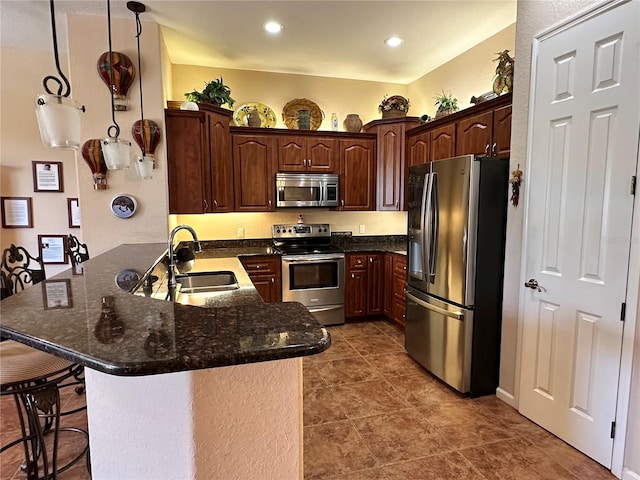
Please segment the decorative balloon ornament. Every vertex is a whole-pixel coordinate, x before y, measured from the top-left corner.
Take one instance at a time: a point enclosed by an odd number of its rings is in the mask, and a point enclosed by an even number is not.
[[[108,188],[106,175],[107,169],[102,152],[100,139],[90,139],[84,143],[81,150],[83,158],[90,168],[93,174],[94,189],[99,190],[103,190]]]
[[[134,1],[128,1],[127,8],[135,14],[138,63],[141,119],[135,122],[132,127],[131,133],[135,141],[141,150],[141,156],[137,156],[133,161],[138,176],[143,179],[148,179],[152,178],[152,171],[155,166],[155,150],[161,138],[161,131],[159,125],[155,122],[144,118],[143,100],[142,77],[140,46],[140,38],[142,31],[142,25],[139,17],[140,13],[144,13],[147,10],[144,4]]]
[[[136,72],[133,63],[125,54],[118,52],[105,52],[99,57],[97,65],[99,75],[112,93],[114,98],[114,109],[117,111],[127,111],[127,98],[128,91],[134,81]]]
[[[116,92],[110,88],[111,108],[111,116],[113,125],[109,126],[107,130],[108,137],[102,140],[102,150],[106,165],[109,170],[126,169],[130,167],[130,152],[131,142],[119,139],[120,129],[115,117],[115,98]],[[108,39],[109,47],[108,56],[109,60],[108,65],[112,65],[115,67],[115,61],[116,55],[121,55],[112,51],[111,22],[111,17],[110,0],[107,1]],[[117,68],[108,68],[109,80],[108,85],[115,85],[116,69]]]
[[[44,145],[52,148],[69,149],[77,150],[80,145],[80,115],[86,108],[70,98],[71,90],[70,83],[61,70],[58,52],[54,0],[50,0],[50,11],[55,65],[60,79],[52,75],[46,76],[43,80],[43,86],[48,95],[39,95],[36,100],[36,113],[41,139]],[[55,94],[48,86],[49,80],[57,83],[57,91]]]

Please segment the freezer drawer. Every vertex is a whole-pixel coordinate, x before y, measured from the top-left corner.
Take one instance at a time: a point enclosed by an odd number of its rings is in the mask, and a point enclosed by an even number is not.
[[[460,308],[454,305],[439,301],[412,289],[408,289],[406,294],[407,302],[405,332],[405,348],[409,355],[430,372],[460,392],[465,393],[470,392],[473,319],[473,311]]]

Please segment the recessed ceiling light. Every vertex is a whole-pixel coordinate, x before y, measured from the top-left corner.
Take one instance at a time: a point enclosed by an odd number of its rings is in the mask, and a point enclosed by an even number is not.
[[[401,38],[396,36],[392,36],[392,37],[387,38],[384,42],[386,45],[393,48],[397,47],[403,43],[405,41]]]
[[[277,22],[271,21],[264,24],[264,29],[268,32],[274,34],[279,33],[284,27],[284,26]]]

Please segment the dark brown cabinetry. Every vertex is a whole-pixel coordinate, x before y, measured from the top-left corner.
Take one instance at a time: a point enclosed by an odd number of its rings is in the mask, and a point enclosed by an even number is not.
[[[470,117],[461,119],[457,123],[456,155],[473,154],[479,155],[498,156],[505,158],[509,156],[510,150],[511,110],[511,106],[510,105],[478,114]]]
[[[390,289],[392,293],[391,306],[391,314],[387,315],[397,324],[403,328],[405,324],[406,302],[405,294],[407,283],[407,271],[406,273],[407,264],[406,257],[401,255],[391,254],[386,255],[391,258],[392,268],[392,288]]]
[[[404,209],[404,193],[406,162],[405,153],[405,137],[407,129],[418,124],[418,119],[414,117],[402,117],[390,119],[376,120],[365,125],[364,131],[377,134],[376,183],[376,211],[399,211]]]
[[[278,172],[301,172],[336,173],[336,159],[337,155],[336,140],[333,138],[292,136],[288,135],[280,135],[278,138]]]
[[[510,153],[511,121],[511,94],[506,94],[499,97],[409,130],[406,135],[408,162],[410,166],[431,161],[467,154],[488,155],[502,157],[508,157]],[[430,145],[427,151],[425,144]]]
[[[429,162],[431,159],[430,150],[431,152],[431,131],[425,131],[407,138],[407,150],[408,166],[411,166]]]
[[[274,203],[275,186],[273,169],[277,142],[275,137],[268,135],[259,135],[249,134],[245,135],[235,134],[233,138],[234,183],[235,193],[235,212],[274,211]]]
[[[165,119],[167,134],[167,159],[169,199],[169,212],[180,214],[234,211],[232,186],[233,172],[231,155],[229,125],[230,111],[213,107],[211,111],[199,111],[165,110]]]
[[[346,255],[347,271],[346,276],[345,317],[360,317],[383,314],[384,305],[383,289],[384,267],[384,254],[374,253],[357,253]]]
[[[456,140],[456,125],[454,124],[440,126],[431,130],[431,138],[430,161],[448,158],[455,156]]]
[[[340,164],[340,210],[374,210],[375,204],[374,186],[375,170],[375,139],[342,139],[339,142]]]
[[[240,257],[241,262],[246,270],[256,289],[266,303],[276,303],[281,302],[281,261],[279,256],[248,256],[244,257]]]

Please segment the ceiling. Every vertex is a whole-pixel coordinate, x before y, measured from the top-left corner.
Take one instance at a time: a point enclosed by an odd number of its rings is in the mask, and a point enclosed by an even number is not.
[[[302,0],[278,1],[234,1],[145,0],[146,12],[140,15],[142,20],[160,23],[172,63],[226,68],[324,76],[405,84],[413,81],[515,22],[516,18],[516,0],[430,0],[324,1]],[[0,0],[0,47],[52,50],[48,0]],[[57,0],[55,4],[59,47],[63,51],[66,44],[66,13],[106,16],[106,2],[90,0]],[[134,18],[123,0],[111,0],[111,13],[114,18]],[[261,27],[268,20],[275,20],[286,26],[278,36],[267,34]],[[389,48],[382,42],[393,34],[404,38],[404,43],[396,49]]]

